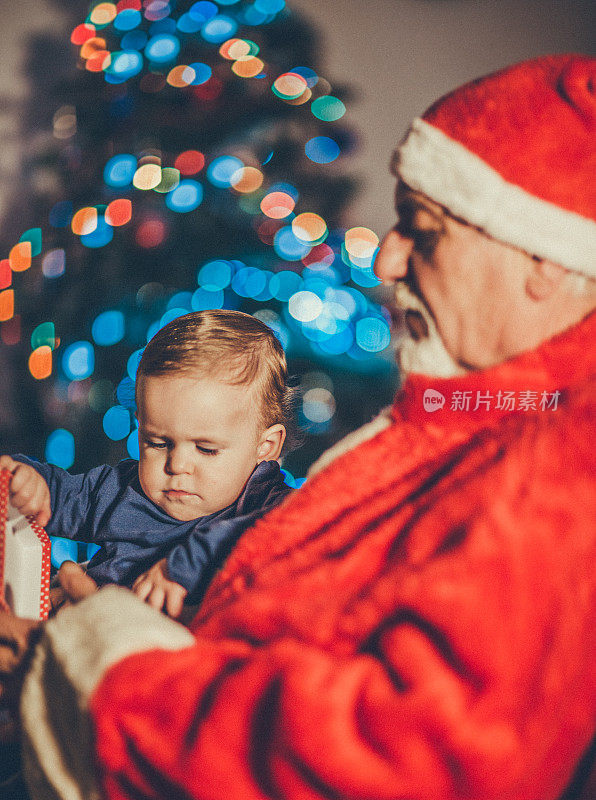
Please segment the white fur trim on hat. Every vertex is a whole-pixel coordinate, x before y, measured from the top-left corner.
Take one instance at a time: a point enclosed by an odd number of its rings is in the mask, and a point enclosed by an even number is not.
[[[419,118],[414,120],[405,139],[396,152],[395,165],[396,171],[406,184],[448,209],[453,215],[479,227],[494,238],[517,247],[533,255],[548,259],[569,269],[596,278],[596,222],[543,200],[510,183],[479,157],[432,125]]]

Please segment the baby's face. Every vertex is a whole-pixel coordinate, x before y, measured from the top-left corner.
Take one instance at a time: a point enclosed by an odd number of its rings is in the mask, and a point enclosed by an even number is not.
[[[237,499],[260,458],[259,453],[262,432],[255,402],[255,392],[246,386],[230,384],[215,378],[200,378],[189,375],[169,375],[165,376],[141,376],[137,387],[140,449],[139,476],[141,487],[148,498],[176,520],[189,521],[225,508]]]

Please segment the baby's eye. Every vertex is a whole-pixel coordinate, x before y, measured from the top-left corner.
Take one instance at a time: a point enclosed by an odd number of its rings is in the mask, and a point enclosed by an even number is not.
[[[202,453],[206,455],[213,456],[217,455],[219,451],[217,449],[213,449],[207,448],[197,445],[197,449]]]

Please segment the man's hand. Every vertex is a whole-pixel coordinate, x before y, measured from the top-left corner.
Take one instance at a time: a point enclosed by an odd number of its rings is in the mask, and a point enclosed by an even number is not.
[[[164,558],[151,567],[148,571],[139,576],[133,585],[132,590],[139,598],[158,610],[162,610],[164,606],[169,617],[178,618],[182,612],[184,599],[188,593],[186,589],[169,578],[167,572],[167,559]]]
[[[57,574],[57,585],[50,588],[50,602],[53,615],[57,613],[59,609],[66,605],[71,605],[83,599],[98,590],[96,582],[77,564],[71,561],[65,561],[61,565]]]
[[[26,516],[33,516],[39,525],[44,526],[49,522],[51,516],[50,493],[46,482],[33,467],[14,460],[9,456],[0,456],[0,469],[6,469],[12,473],[9,492],[10,502],[19,512]]]

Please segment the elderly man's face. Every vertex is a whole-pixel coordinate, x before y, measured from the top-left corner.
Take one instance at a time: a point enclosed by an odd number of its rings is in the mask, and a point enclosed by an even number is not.
[[[405,292],[398,282],[397,303],[403,307],[409,305],[409,292],[422,300],[418,310],[427,314],[432,339],[433,319],[446,350],[452,360],[451,369],[435,343],[420,365],[416,356],[410,358],[410,363],[402,364],[407,371],[420,371],[443,375],[454,374],[458,371],[488,367],[506,357],[501,340],[502,332],[511,325],[512,299],[520,285],[523,269],[516,275],[514,261],[530,257],[491,239],[475,228],[450,216],[437,204],[399,184],[396,196],[397,224],[383,241],[375,263],[375,272],[381,280],[403,282],[409,291]],[[415,314],[407,313],[406,320],[418,341],[415,346],[423,351],[427,344],[424,340],[427,326]],[[436,370],[429,362],[434,359],[438,365]]]

